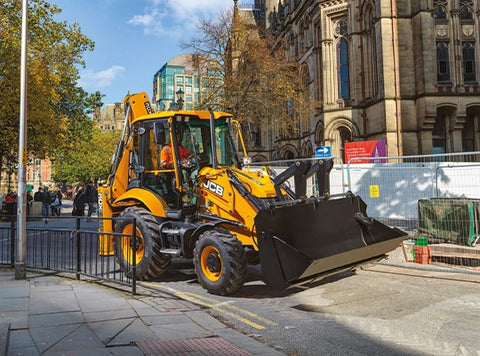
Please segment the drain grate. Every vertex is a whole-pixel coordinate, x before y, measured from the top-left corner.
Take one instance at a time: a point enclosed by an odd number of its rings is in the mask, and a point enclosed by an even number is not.
[[[164,341],[137,341],[136,344],[146,356],[167,356],[172,355],[185,356],[189,355],[202,356],[224,356],[228,355],[237,356],[252,356],[252,354],[242,349],[220,337],[212,337],[208,338],[176,340]]]

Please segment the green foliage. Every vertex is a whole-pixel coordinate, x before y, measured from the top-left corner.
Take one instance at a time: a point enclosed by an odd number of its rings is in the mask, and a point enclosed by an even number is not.
[[[115,150],[115,147],[120,138],[121,132],[117,131],[101,131],[97,128],[92,128],[91,132],[91,136],[89,140],[79,140],[74,143],[72,149],[57,158],[54,165],[54,179],[59,182],[66,183],[80,182],[85,183],[91,180],[102,180],[107,179],[109,174],[112,154]]]
[[[84,127],[88,126],[86,113],[90,96],[77,86],[79,68],[85,65],[81,55],[86,51],[93,51],[94,43],[81,33],[80,27],[76,24],[71,25],[64,22],[56,22],[53,17],[62,10],[44,0],[30,0],[28,12],[27,94],[27,139],[28,151],[36,157],[55,156],[55,151],[59,152],[71,137],[82,137],[77,133],[84,132]],[[0,116],[0,162],[4,162],[7,156],[18,150],[18,135],[20,103],[20,70],[22,7],[22,1],[14,0],[0,0],[0,93]],[[73,127],[75,132],[69,132]]]
[[[93,51],[94,43],[81,33],[80,27],[76,23],[58,22],[53,19],[62,10],[44,0],[30,0],[28,12],[28,30],[29,34],[27,64],[27,137],[28,151],[32,156],[42,158],[48,155],[55,164],[54,179],[62,183],[81,181],[85,182],[90,178],[98,178],[108,175],[109,156],[114,149],[117,139],[114,133],[103,134],[94,129],[94,123],[89,117],[96,107],[101,107],[104,95],[99,92],[89,94],[77,85],[79,77],[78,69],[85,66],[82,56],[85,51]],[[0,99],[0,170],[4,166],[11,171],[17,161],[20,99],[20,64],[21,40],[22,2],[17,0],[0,0],[0,91],[2,95]]]

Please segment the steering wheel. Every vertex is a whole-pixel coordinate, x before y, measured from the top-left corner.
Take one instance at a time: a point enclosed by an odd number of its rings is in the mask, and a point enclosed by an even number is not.
[[[190,169],[195,166],[199,156],[198,155],[190,154],[181,161],[181,167],[185,169]]]

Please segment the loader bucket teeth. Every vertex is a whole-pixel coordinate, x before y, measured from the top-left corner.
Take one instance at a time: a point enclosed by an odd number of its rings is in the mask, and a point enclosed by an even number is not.
[[[399,229],[389,227],[372,218],[366,217],[366,206],[360,197],[350,194],[343,198],[320,201],[313,200],[294,205],[265,209],[260,210],[255,219],[258,239],[259,251],[264,281],[269,285],[278,289],[284,289],[290,285],[300,283],[322,275],[354,267],[359,264],[382,258],[384,254],[396,248],[406,238],[407,234]]]

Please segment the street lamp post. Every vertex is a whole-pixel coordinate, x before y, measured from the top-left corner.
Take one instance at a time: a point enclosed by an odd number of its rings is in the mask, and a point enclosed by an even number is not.
[[[19,130],[18,165],[18,185],[17,208],[17,229],[16,250],[15,279],[25,279],[26,275],[25,264],[26,242],[26,175],[27,153],[27,135],[26,131],[27,117],[27,74],[26,67],[27,45],[27,30],[28,0],[23,0],[22,17],[21,59],[20,94],[20,107]]]
[[[177,99],[176,104],[177,102],[177,108],[178,110],[182,110],[184,102],[184,91],[181,89],[179,89],[176,93]]]

